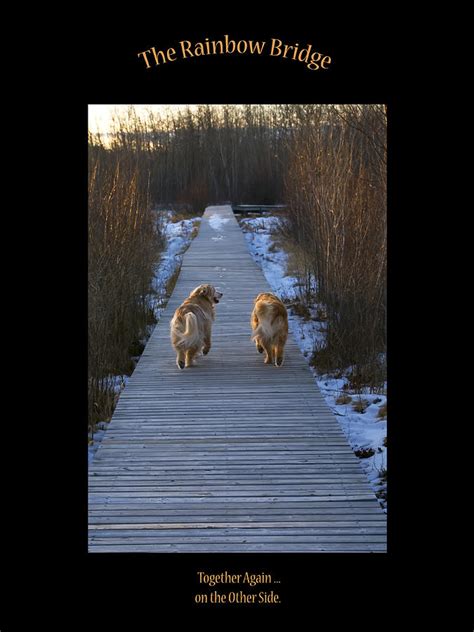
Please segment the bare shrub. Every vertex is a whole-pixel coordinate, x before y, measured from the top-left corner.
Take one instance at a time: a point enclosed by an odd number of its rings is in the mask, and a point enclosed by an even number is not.
[[[130,374],[133,369],[131,356],[135,354],[148,325],[153,322],[153,316],[148,300],[154,264],[159,254],[160,237],[154,225],[146,179],[139,171],[135,154],[124,150],[117,152],[96,144],[92,140],[89,146],[88,237],[88,309],[89,423],[93,426],[97,421],[109,418],[115,402],[115,375]]]
[[[352,366],[358,372],[365,375],[369,384],[384,378],[379,369],[385,353],[386,271],[386,107],[376,105],[352,106],[295,106],[295,116],[299,123],[292,136],[289,168],[286,178],[286,194],[289,207],[287,214],[287,234],[307,253],[306,268],[301,274],[313,274],[317,281],[318,294],[317,300],[326,306],[328,319],[326,347],[315,352],[314,364],[322,369]]]

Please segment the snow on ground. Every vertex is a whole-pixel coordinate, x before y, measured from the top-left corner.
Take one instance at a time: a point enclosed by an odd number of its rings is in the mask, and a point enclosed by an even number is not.
[[[161,226],[161,233],[165,240],[166,245],[161,255],[159,263],[155,267],[154,277],[152,283],[153,290],[156,294],[151,299],[155,316],[158,321],[169,298],[166,288],[169,280],[177,271],[181,265],[184,254],[193,239],[192,234],[195,227],[202,219],[199,217],[188,219],[184,219],[177,222],[172,222],[173,214],[169,211],[160,218]]]
[[[209,217],[209,224],[214,230],[219,231],[222,227],[225,224],[231,220],[228,218],[224,218],[218,214],[214,214]]]
[[[149,297],[150,303],[157,321],[159,320],[169,298],[167,294],[167,284],[171,277],[177,272],[181,265],[184,253],[191,243],[195,226],[201,221],[201,217],[196,217],[173,222],[173,211],[156,212],[157,226],[165,241],[165,247],[155,268],[152,284],[153,293]],[[93,436],[89,435],[88,462],[92,461],[95,453],[105,433],[108,422],[99,422]],[[118,396],[128,381],[128,376],[111,376],[110,378],[113,383],[113,387]],[[144,345],[154,329],[154,324],[148,328],[148,337],[142,341]]]
[[[105,434],[108,425],[107,421],[97,422],[96,428],[94,433],[89,433],[88,440],[88,463],[90,464],[93,459],[99,445]],[[124,375],[120,375],[116,376],[109,376],[107,381],[111,382],[111,386],[117,395],[118,396],[128,382],[128,376]]]
[[[318,374],[314,367],[310,367],[323,396],[339,422],[353,450],[359,457],[359,461],[375,492],[386,492],[386,479],[381,476],[387,469],[387,451],[384,441],[387,435],[387,420],[377,416],[381,407],[386,406],[386,396],[367,392],[355,393],[348,390],[348,378],[342,377],[337,379],[331,376]],[[240,220],[250,252],[255,260],[260,266],[273,292],[288,304],[289,327],[302,353],[309,361],[317,344],[319,348],[325,339],[325,322],[318,320],[318,304],[310,309],[310,317],[306,319],[294,313],[290,303],[298,297],[298,278],[287,274],[288,255],[272,240],[272,234],[279,228],[280,218],[268,214],[254,218],[246,218]],[[354,404],[368,404],[363,412],[356,412],[353,408]],[[346,403],[335,403],[343,395],[352,398]],[[386,510],[386,502],[379,498],[382,505]]]
[[[89,433],[88,442],[89,440],[88,451],[88,463],[90,464],[92,461],[99,445],[105,434],[107,427],[107,422],[99,422],[97,425],[96,430],[93,434]]]

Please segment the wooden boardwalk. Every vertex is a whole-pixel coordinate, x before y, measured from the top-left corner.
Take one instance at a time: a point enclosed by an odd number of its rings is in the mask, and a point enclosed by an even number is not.
[[[254,263],[230,206],[207,207],[199,233],[185,255],[179,279],[167,307],[155,329],[119,401],[112,420],[91,465],[89,483],[89,552],[386,552],[386,519],[337,421],[321,395],[305,361],[290,333],[283,367],[265,365],[251,340],[249,321],[255,295],[269,287],[259,267]],[[216,285],[225,295],[216,309],[212,349],[194,368],[178,371],[169,339],[169,322],[175,309],[195,286],[206,282]]]

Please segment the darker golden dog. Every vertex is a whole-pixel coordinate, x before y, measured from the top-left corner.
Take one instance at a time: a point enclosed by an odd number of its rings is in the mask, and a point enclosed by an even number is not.
[[[215,289],[212,285],[204,284],[194,289],[189,296],[175,312],[170,324],[171,341],[177,355],[176,364],[181,369],[191,367],[196,356],[202,352],[205,356],[209,351],[211,346],[211,334],[212,324],[215,318],[214,305],[218,303],[223,294]]]
[[[261,293],[256,297],[254,308],[251,315],[251,326],[253,330],[252,340],[254,340],[259,353],[265,352],[264,363],[282,366],[284,358],[284,348],[288,334],[288,319],[286,307],[278,297],[271,293]]]

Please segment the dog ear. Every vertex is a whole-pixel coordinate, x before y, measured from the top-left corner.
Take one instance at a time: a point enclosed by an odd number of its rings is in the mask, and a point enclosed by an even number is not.
[[[206,284],[206,285],[201,286],[199,294],[207,297],[210,298],[212,297],[213,293],[212,287],[210,285]]]
[[[204,286],[201,285],[194,288],[190,295],[192,297],[196,297],[202,295],[204,292]]]

